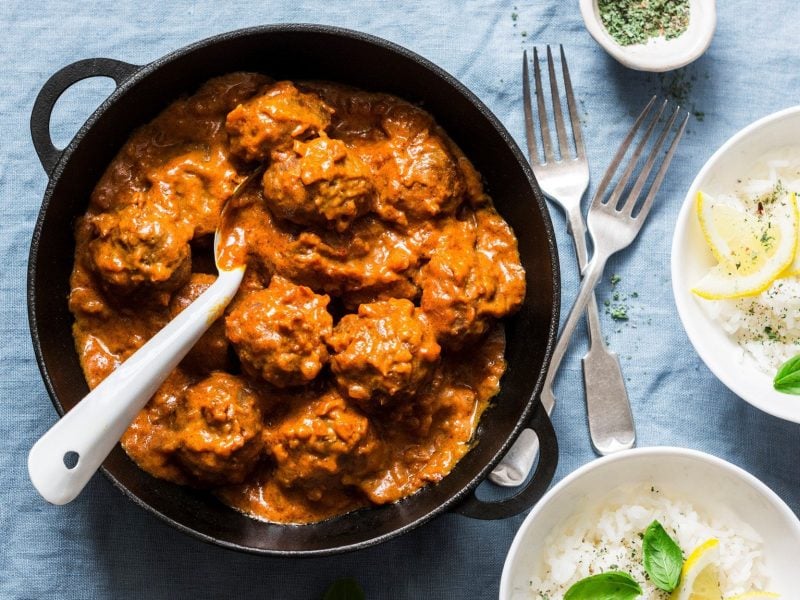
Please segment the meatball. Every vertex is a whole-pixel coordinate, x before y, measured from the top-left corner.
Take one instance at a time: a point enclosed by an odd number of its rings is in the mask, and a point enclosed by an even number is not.
[[[437,340],[447,348],[460,349],[474,342],[488,330],[494,320],[515,312],[522,303],[525,293],[525,273],[520,263],[516,241],[509,227],[493,209],[484,208],[462,221],[453,219],[445,226],[439,243],[433,252],[430,260],[420,271],[418,282],[423,291],[420,306],[436,333]]]
[[[241,483],[256,464],[263,449],[261,400],[257,394],[238,377],[222,372],[214,372],[205,379],[187,389],[182,407],[176,419],[180,441],[176,456],[182,467],[201,485],[219,485]]]
[[[228,136],[224,126],[228,112],[251,97],[270,80],[261,74],[239,72],[216,77],[203,84],[195,94],[175,101],[153,120],[135,131],[105,171],[92,193],[91,205],[101,211],[108,211],[133,202],[137,196],[154,187],[159,187],[162,182],[154,173],[164,169],[164,164],[183,154],[203,156],[205,165],[202,176],[212,189],[218,184],[213,179],[230,177],[229,167],[222,165],[219,170],[214,170],[222,152],[228,157]],[[206,213],[198,201],[197,211]],[[200,218],[207,219],[209,214],[202,214]]]
[[[190,150],[175,157],[156,168],[152,169],[148,176],[148,181],[151,186],[148,191],[148,196],[161,206],[169,206],[171,213],[175,215],[175,220],[183,223],[192,230],[193,238],[213,234],[219,225],[220,215],[225,201],[233,193],[241,178],[231,163],[227,154],[220,147]]]
[[[385,449],[372,430],[369,420],[356,408],[349,405],[334,387],[309,402],[296,403],[288,413],[274,426],[265,428],[263,436],[266,449],[275,461],[274,479],[283,486],[303,490],[309,499],[315,501],[322,500],[329,490],[338,491],[342,485],[357,485],[361,477],[377,468],[383,461]]]
[[[425,319],[408,299],[390,299],[384,301],[360,305],[357,313],[344,316],[327,339],[334,353],[331,359],[331,365],[337,384],[351,397],[365,406],[386,404],[393,397],[409,397],[428,381],[440,357],[440,347]]]
[[[184,103],[186,117],[173,119],[174,125],[179,126],[183,125],[188,130],[187,137],[200,135],[199,140],[201,142],[220,133],[225,134],[218,128],[220,115],[224,115],[243,102],[251,98],[272,81],[264,75],[250,72],[234,72],[213,78],[204,83],[197,92],[185,99],[177,101],[177,107]],[[202,128],[198,132],[198,122],[209,129]]]
[[[185,393],[191,382],[180,369],[174,369],[144,407],[136,416],[130,426],[123,435],[120,441],[127,454],[142,468],[154,476],[183,485],[189,484],[186,472],[175,459],[175,454],[181,443],[180,437],[176,433],[176,418],[183,405]]]
[[[247,244],[252,264],[262,265],[265,270],[279,273],[297,283],[331,295],[342,297],[348,307],[357,308],[358,304],[393,297],[416,298],[420,291],[413,281],[434,228],[427,222],[416,223],[402,230],[390,226],[369,214],[353,222],[345,232],[337,232],[323,228],[312,229],[298,226],[276,218],[266,206],[263,197],[263,190],[244,191],[242,198],[248,200],[248,205],[238,212],[236,223],[245,226],[258,225],[247,229]]]
[[[367,168],[356,155],[352,153],[342,141],[329,138],[323,135],[308,142],[295,142],[293,150],[274,154],[272,163],[265,173],[263,180],[265,201],[276,216],[302,225],[333,224],[338,231],[344,231],[352,220],[364,214],[371,208],[373,191]]]
[[[377,170],[375,176],[378,193],[376,211],[382,218],[404,224],[409,218],[424,219],[454,212],[463,199],[466,189],[464,179],[456,160],[431,117],[420,110],[410,106],[399,105],[389,110],[383,121],[383,128],[389,136],[390,156]]]
[[[265,86],[259,94],[235,108],[227,115],[226,128],[230,136],[230,143],[232,151],[247,160],[262,160],[269,156],[271,151],[291,147],[294,140],[308,139],[323,131],[329,126],[333,110],[317,94],[300,92],[291,82],[284,81]]]
[[[191,256],[189,242],[191,231],[175,222],[173,217],[156,204],[147,202],[126,206],[115,212],[98,214],[91,217],[94,238],[89,242],[89,253],[92,267],[106,286],[118,293],[127,294],[146,285],[161,290],[173,290],[183,285],[190,275],[191,267]]]
[[[205,373],[215,370],[226,370],[230,365],[228,354],[230,344],[225,334],[225,327],[223,319],[217,319],[196,343],[183,360],[182,365],[194,371]],[[204,292],[217,279],[213,275],[201,273],[193,273],[187,283],[172,296],[169,306],[170,319],[174,318],[186,308]]]
[[[275,386],[283,388],[307,383],[315,378],[328,359],[328,352],[323,339],[330,333],[333,321],[326,309],[330,299],[327,295],[317,295],[308,287],[296,285],[280,276],[274,276],[268,288],[245,295],[226,318],[226,328],[227,336],[233,344],[245,370],[254,376],[259,376]]]

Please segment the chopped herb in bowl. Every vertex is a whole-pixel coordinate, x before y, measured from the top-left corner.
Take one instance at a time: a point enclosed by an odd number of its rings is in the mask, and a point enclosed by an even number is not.
[[[668,39],[673,39],[679,36],[687,29],[689,22],[689,0],[598,0],[597,4],[602,23],[612,38],[622,46],[646,43],[650,38],[661,37]]]

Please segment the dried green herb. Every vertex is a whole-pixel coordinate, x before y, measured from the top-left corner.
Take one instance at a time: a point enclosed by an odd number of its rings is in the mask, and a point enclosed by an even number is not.
[[[609,34],[622,46],[645,43],[652,37],[677,38],[687,29],[689,21],[689,0],[598,0],[598,7],[601,20]]]
[[[617,305],[611,307],[607,312],[612,319],[616,321],[626,321],[629,319],[628,312],[628,307],[624,305]]]

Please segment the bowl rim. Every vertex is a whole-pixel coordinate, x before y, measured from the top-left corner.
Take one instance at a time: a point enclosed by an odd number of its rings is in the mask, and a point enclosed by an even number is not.
[[[673,446],[653,446],[630,449],[595,459],[571,472],[549,490],[526,517],[517,531],[505,559],[501,576],[499,596],[500,600],[507,600],[511,598],[512,575],[525,534],[539,515],[549,503],[556,500],[559,495],[572,486],[583,476],[592,471],[605,468],[615,463],[643,459],[693,459],[732,474],[744,484],[760,494],[777,511],[792,524],[792,528],[796,536],[800,539],[800,519],[791,509],[782,498],[761,480],[741,467],[717,456],[698,450]]]
[[[640,54],[632,51],[616,42],[606,30],[599,18],[596,11],[598,0],[580,0],[580,10],[586,27],[590,34],[601,47],[610,55],[623,65],[629,68],[642,71],[657,72],[665,72],[683,67],[700,57],[710,45],[716,29],[716,0],[689,0],[690,4],[699,6],[703,17],[692,44],[686,49],[679,53],[666,49],[663,53],[650,52]],[[663,42],[657,42],[664,46],[668,45],[671,40],[667,40]]]
[[[744,372],[733,369],[721,359],[722,353],[711,353],[696,328],[693,308],[689,304],[695,301],[688,290],[684,289],[680,282],[682,265],[688,232],[688,225],[694,211],[695,198],[701,185],[717,167],[719,162],[741,144],[746,144],[749,138],[762,128],[784,119],[800,116],[800,105],[796,105],[769,114],[747,125],[724,142],[705,163],[693,180],[684,199],[675,222],[670,258],[671,266],[670,270],[673,296],[681,323],[695,351],[710,371],[730,390],[749,404],[768,414],[789,421],[800,423],[800,401],[796,410],[786,410],[770,401],[771,394],[778,394],[771,389],[766,393],[754,394],[752,387],[747,385],[742,378],[752,372],[749,366]]]
[[[541,402],[539,395],[555,343],[560,313],[560,270],[554,228],[543,196],[527,160],[513,137],[502,122],[475,93],[453,75],[424,56],[390,40],[360,31],[331,25],[308,23],[278,23],[236,29],[209,36],[179,47],[143,65],[129,65],[134,69],[91,114],[66,146],[49,172],[45,169],[48,180],[32,234],[27,269],[26,295],[28,320],[37,364],[50,399],[59,416],[65,412],[50,375],[40,339],[42,327],[36,314],[37,255],[46,214],[54,195],[56,186],[76,148],[105,111],[140,82],[158,72],[161,67],[214,44],[238,37],[297,32],[338,36],[378,46],[422,66],[462,95],[488,122],[516,158],[535,199],[535,207],[542,215],[549,261],[552,273],[553,301],[547,331],[542,367],[531,388],[530,397],[525,400],[516,423],[492,460],[488,461],[472,478],[465,481],[459,492],[452,495],[428,513],[384,534],[353,544],[312,550],[277,550],[246,546],[210,535],[177,521],[139,497],[103,465],[100,470],[114,486],[137,505],[180,531],[205,542],[229,549],[258,555],[310,557],[330,555],[367,548],[399,536],[460,505],[488,475],[523,430],[528,427]]]

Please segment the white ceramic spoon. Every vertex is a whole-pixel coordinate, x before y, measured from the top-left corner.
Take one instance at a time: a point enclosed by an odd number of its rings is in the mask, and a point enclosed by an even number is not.
[[[220,317],[239,288],[245,269],[243,264],[228,269],[220,263],[219,246],[222,241],[219,227],[215,233],[214,248],[215,260],[219,275],[215,282],[184,310],[132,355],[66,414],[33,445],[28,457],[28,472],[33,485],[45,500],[56,505],[66,504],[76,498],[116,444],[135,417],[166,378],[210,326]],[[227,205],[256,177],[258,171],[249,176],[237,187]]]

